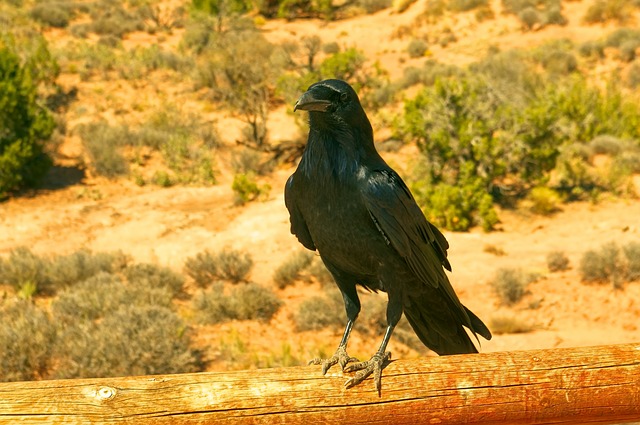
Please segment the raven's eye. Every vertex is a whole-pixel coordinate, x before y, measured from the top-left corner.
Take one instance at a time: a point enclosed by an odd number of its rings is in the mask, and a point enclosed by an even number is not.
[[[340,101],[344,102],[346,101],[348,97],[347,93],[341,93],[340,97]]]

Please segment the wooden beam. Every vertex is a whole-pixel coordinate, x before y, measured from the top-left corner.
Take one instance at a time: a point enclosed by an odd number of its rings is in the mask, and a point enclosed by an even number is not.
[[[264,423],[399,424],[556,424],[617,423],[640,421],[640,343],[625,345],[504,352],[394,361],[383,372],[381,396],[376,392],[371,379],[349,390],[343,388],[346,376],[332,369],[327,376],[321,376],[319,366],[298,367],[217,373],[203,373],[134,377],[0,383],[0,424],[147,424]]]

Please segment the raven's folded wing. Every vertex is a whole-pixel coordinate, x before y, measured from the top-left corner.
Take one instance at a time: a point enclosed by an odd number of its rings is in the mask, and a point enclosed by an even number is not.
[[[285,186],[285,203],[290,215],[291,233],[295,235],[301,244],[310,250],[315,251],[316,248],[303,217],[296,205],[292,195],[293,191],[293,185],[294,175],[289,177]]]

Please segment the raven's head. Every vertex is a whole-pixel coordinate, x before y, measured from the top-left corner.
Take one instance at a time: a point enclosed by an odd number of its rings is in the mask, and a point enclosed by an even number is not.
[[[360,103],[358,96],[352,87],[344,81],[333,79],[327,79],[316,83],[310,86],[308,90],[299,98],[294,107],[294,111],[299,109],[309,111],[311,124],[320,127],[339,127],[345,124],[351,126],[361,128],[370,128],[370,123]]]

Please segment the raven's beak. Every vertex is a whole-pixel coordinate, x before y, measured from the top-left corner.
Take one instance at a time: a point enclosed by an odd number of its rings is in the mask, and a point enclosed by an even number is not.
[[[326,112],[331,104],[330,100],[319,99],[315,98],[311,91],[307,91],[299,98],[294,107],[294,112],[299,109],[301,110],[312,111]]]

